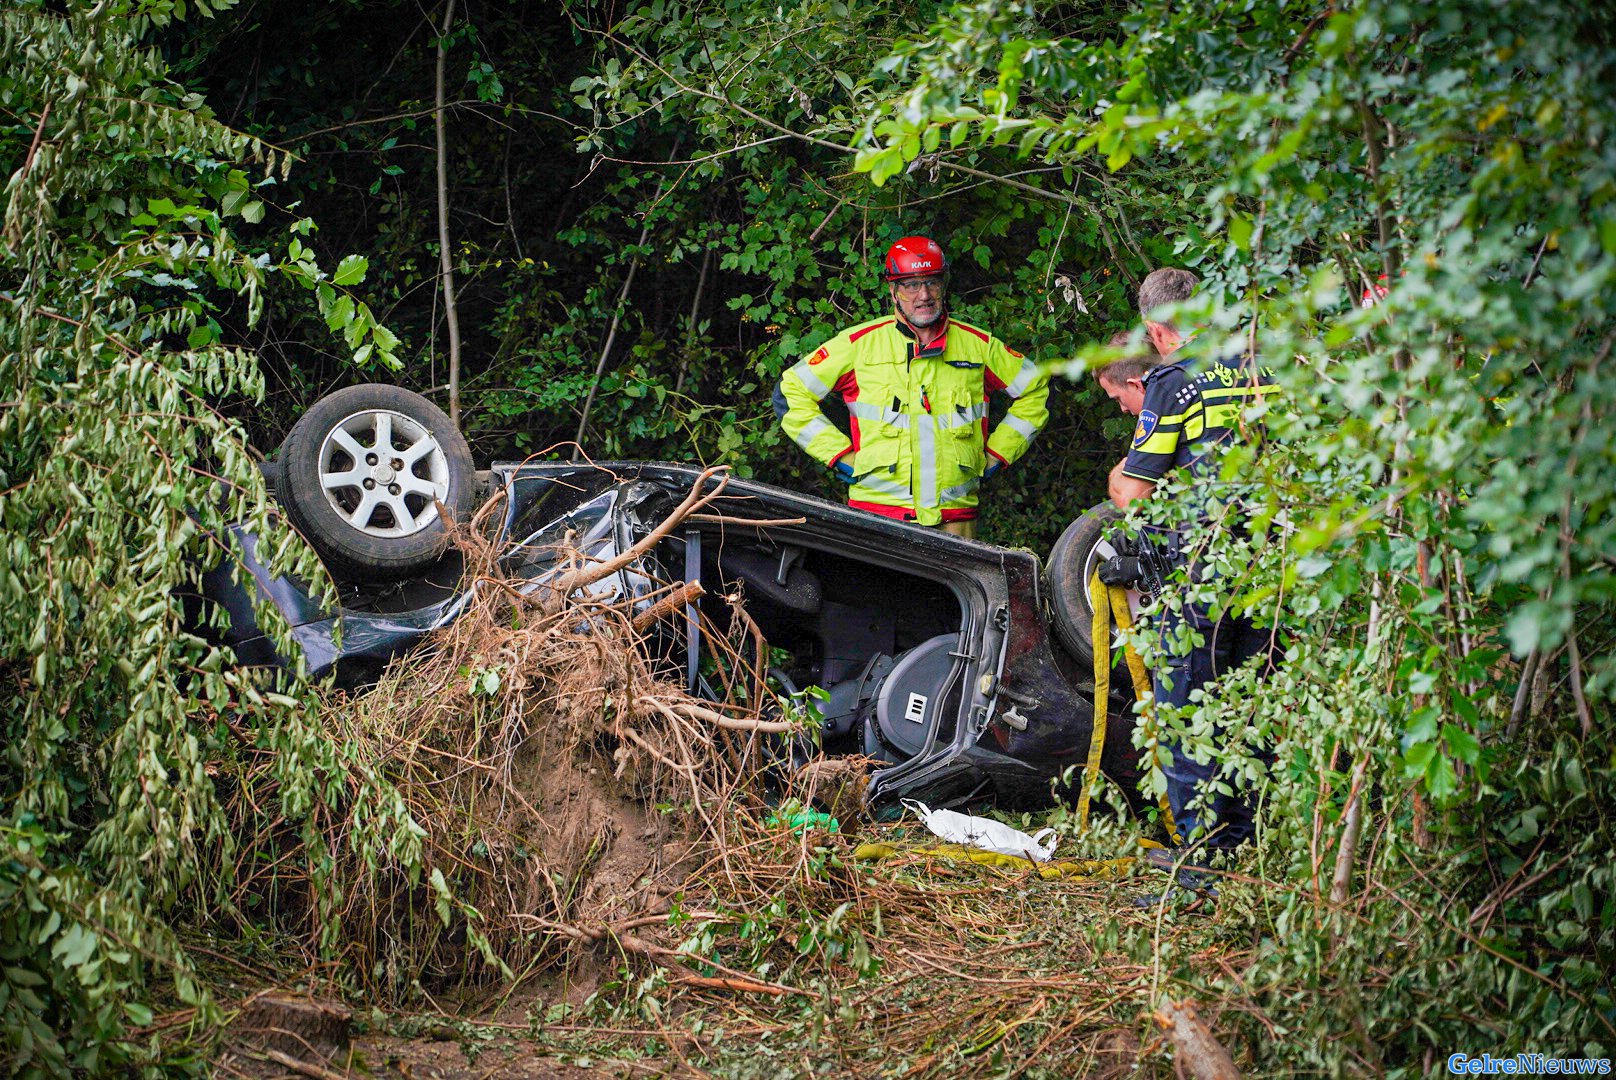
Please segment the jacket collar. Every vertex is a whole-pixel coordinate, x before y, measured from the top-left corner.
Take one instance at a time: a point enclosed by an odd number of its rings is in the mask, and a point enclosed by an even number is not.
[[[923,348],[917,348],[914,355],[918,357],[929,358],[940,356],[944,353],[951,319],[946,306],[941,319],[942,331],[931,344]],[[901,312],[895,308],[895,326],[900,334],[918,346],[918,333],[907,321]]]

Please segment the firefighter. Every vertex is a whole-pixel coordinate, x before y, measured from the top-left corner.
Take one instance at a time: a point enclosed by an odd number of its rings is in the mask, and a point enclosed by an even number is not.
[[[1183,497],[1195,502],[1193,516],[1205,522],[1215,516],[1231,528],[1219,484],[1217,448],[1240,437],[1244,411],[1278,387],[1250,356],[1215,358],[1186,337],[1161,309],[1191,298],[1199,281],[1190,270],[1161,268],[1147,276],[1140,289],[1139,304],[1149,336],[1163,358],[1140,379],[1138,400],[1118,399],[1124,408],[1138,415],[1131,450],[1111,473],[1109,493],[1120,509],[1153,494],[1159,482],[1174,470],[1185,470],[1192,484]],[[1157,705],[1182,710],[1195,692],[1255,657],[1277,658],[1274,631],[1256,627],[1251,619],[1199,602],[1184,602],[1181,612],[1165,611],[1161,617],[1162,641],[1172,641],[1184,622],[1194,630],[1188,655],[1163,657],[1152,677]],[[1226,731],[1214,731],[1217,752],[1206,762],[1193,761],[1180,745],[1168,745],[1174,761],[1163,769],[1173,819],[1182,838],[1208,851],[1232,850],[1254,832],[1254,806],[1249,790],[1222,795],[1213,790]],[[1176,541],[1171,536],[1155,541],[1171,558],[1186,559],[1174,551]],[[1101,567],[1101,580],[1116,584],[1119,567]],[[1188,559],[1188,579],[1206,580]]]
[[[1039,366],[983,330],[949,316],[947,302],[948,265],[942,249],[928,237],[912,236],[898,240],[887,252],[882,273],[894,308],[891,314],[841,332],[783,373],[772,401],[783,430],[801,448],[849,484],[849,505],[875,514],[974,537],[980,484],[1020,458],[1047,420],[1048,379]],[[847,405],[851,431],[846,435],[821,412],[820,401],[835,391]],[[988,394],[1001,390],[1012,400],[1005,418],[989,433]]]

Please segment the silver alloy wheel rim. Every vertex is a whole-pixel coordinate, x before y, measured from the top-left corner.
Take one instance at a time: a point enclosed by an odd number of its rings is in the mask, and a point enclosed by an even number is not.
[[[369,537],[404,538],[422,531],[438,519],[437,502],[448,499],[450,471],[447,456],[433,435],[413,418],[392,410],[365,410],[352,414],[335,425],[321,443],[318,462],[319,482],[328,504],[353,528]]]

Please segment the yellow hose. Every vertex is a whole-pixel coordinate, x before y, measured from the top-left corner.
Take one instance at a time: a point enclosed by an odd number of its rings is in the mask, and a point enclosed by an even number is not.
[[[1144,700],[1151,689],[1149,678],[1141,658],[1126,637],[1133,625],[1126,592],[1122,587],[1104,585],[1096,571],[1088,586],[1092,611],[1091,638],[1095,690],[1091,741],[1077,808],[1078,828],[1086,829],[1091,793],[1096,787],[1107,729],[1110,688],[1112,621],[1124,632],[1125,656],[1136,700]],[[1154,747],[1156,737],[1153,703],[1146,706],[1142,718],[1146,728],[1148,742]],[[1169,834],[1176,839],[1176,832],[1165,796],[1159,799],[1160,809]]]

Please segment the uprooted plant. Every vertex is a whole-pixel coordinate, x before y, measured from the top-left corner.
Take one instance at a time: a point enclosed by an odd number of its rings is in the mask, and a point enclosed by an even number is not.
[[[706,626],[714,685],[732,688],[722,701],[697,700],[676,683],[679,673],[657,659],[659,623],[682,623],[701,586],[663,581],[654,593],[637,596],[612,589],[609,580],[721,494],[727,478],[709,468],[680,504],[633,546],[606,560],[593,560],[562,539],[550,557],[557,572],[538,583],[510,576],[502,564],[499,538],[487,535],[505,497],[496,495],[457,536],[472,594],[456,622],[386,672],[375,689],[334,699],[323,716],[327,730],[399,791],[422,832],[426,881],[416,880],[403,865],[384,869],[342,854],[341,835],[363,826],[368,808],[358,800],[325,824],[341,901],[338,947],[380,992],[429,981],[541,970],[603,940],[662,964],[680,958],[634,931],[666,920],[673,896],[698,865],[735,859],[763,815],[761,780],[772,760],[760,737],[784,736],[798,725],[764,715],[771,700],[757,659],[764,644],[735,597],[728,633]],[[243,892],[288,894],[285,852],[239,885]],[[241,792],[260,792],[267,759],[242,779]]]

